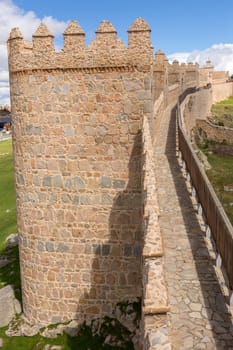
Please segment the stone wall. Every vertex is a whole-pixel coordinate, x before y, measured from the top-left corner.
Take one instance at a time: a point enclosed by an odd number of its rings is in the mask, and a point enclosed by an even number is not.
[[[143,143],[143,161],[142,184],[143,218],[143,240],[142,263],[143,304],[141,325],[141,329],[143,344],[143,349],[156,349],[159,343],[159,349],[167,349],[170,343],[169,334],[169,327],[167,315],[169,308],[168,295],[164,271],[164,247],[158,219],[159,215],[159,209],[157,199],[157,189],[154,168],[155,164],[154,157],[154,150],[152,142],[150,125],[147,117],[144,116],[142,133]],[[160,105],[156,104],[154,109],[155,113],[154,118],[158,116]]]
[[[226,82],[221,84],[213,84],[203,88],[199,88],[196,92],[187,96],[184,102],[181,107],[182,116],[183,120],[183,127],[186,133],[190,140],[192,140],[194,135],[193,132],[194,128],[203,126],[203,129],[210,137],[207,138],[214,139],[216,135],[216,140],[230,140],[227,142],[231,143],[231,129],[227,128],[220,128],[208,122],[207,119],[211,114],[211,108],[213,103],[218,102],[227,98],[232,95],[232,83]]]
[[[167,312],[169,307],[163,268],[163,245],[158,220],[159,212],[154,171],[153,146],[165,109],[170,103],[174,105],[181,93],[189,87],[198,87],[200,83],[199,65],[174,63],[170,65],[165,55],[159,50],[153,59],[153,50],[150,39],[150,29],[145,21],[139,17],[128,30],[128,48],[123,44],[111,23],[104,20],[96,31],[96,37],[89,46],[85,48],[85,33],[75,20],[71,22],[64,33],[64,48],[57,53],[54,48],[53,36],[46,26],[41,24],[33,36],[32,43],[25,42],[18,29],[13,29],[8,42],[13,130],[14,159],[17,199],[17,218],[20,241],[20,258],[24,314],[31,323],[49,324],[75,319],[83,320],[111,314],[117,302],[142,298],[143,307],[141,326],[143,349],[156,348],[169,349]],[[200,110],[193,109],[187,116],[188,127],[192,128],[193,119],[200,115]],[[206,98],[206,90],[197,100],[197,105]]]
[[[233,82],[224,82],[226,83],[212,84],[213,93],[212,91],[212,98],[213,104],[220,101],[227,99],[228,97],[233,95]]]
[[[197,119],[196,122],[196,127],[201,130],[202,136],[204,131],[205,138],[209,140],[213,140],[221,143],[226,141],[229,144],[233,145],[233,129],[231,128],[224,127],[215,125],[206,120]]]
[[[116,32],[111,23],[104,21],[96,31],[96,38],[88,48],[84,48],[84,33],[76,22],[71,22],[64,34],[64,49],[59,52],[54,51],[52,34],[42,24],[33,36],[33,44],[25,43],[19,31],[14,28],[8,41],[12,113],[14,129],[13,139],[16,181],[18,227],[20,238],[20,256],[24,313],[30,322],[48,324],[76,318],[80,320],[110,314],[117,302],[142,296],[141,252],[142,248],[141,137],[142,118],[151,112],[151,85],[150,62],[153,58],[150,40],[150,30],[144,20],[138,18],[129,30],[129,44],[127,49],[116,36]]]
[[[213,102],[212,101],[212,88],[210,87],[208,88],[202,88],[198,90],[194,93],[187,96],[184,103],[181,105],[183,120],[183,126],[187,135],[191,140],[192,138],[192,132],[194,128],[196,125],[196,120],[199,119],[206,119],[210,114],[211,107]]]

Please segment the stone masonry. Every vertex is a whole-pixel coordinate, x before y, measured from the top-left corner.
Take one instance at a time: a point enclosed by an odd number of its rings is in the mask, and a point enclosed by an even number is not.
[[[13,29],[8,42],[11,89],[11,97],[14,131],[13,135],[17,200],[18,226],[20,237],[20,254],[24,313],[31,322],[54,323],[76,318],[81,319],[110,313],[117,302],[142,296],[141,275],[142,226],[141,175],[141,133],[142,117],[151,111],[151,75],[152,49],[150,39],[150,29],[143,19],[139,19],[128,29],[129,45],[127,49],[118,38],[112,24],[103,20],[96,32],[96,38],[86,50],[84,44],[85,35],[77,22],[72,21],[64,33],[64,49],[58,53],[54,51],[53,36],[42,23],[33,36],[33,44],[25,43],[18,29]]]
[[[84,320],[111,314],[117,302],[142,298],[142,320],[140,329],[142,349],[170,349],[168,313],[170,309],[164,270],[165,254],[159,219],[158,193],[154,155],[154,145],[157,141],[165,108],[176,100],[187,87],[197,87],[206,83],[197,64],[180,65],[176,61],[170,64],[162,51],[157,51],[154,58],[150,37],[150,28],[143,18],[137,18],[128,31],[128,47],[118,38],[116,30],[110,22],[102,21],[96,32],[96,37],[89,46],[85,47],[85,33],[76,21],[71,21],[64,33],[64,47],[59,52],[55,52],[53,35],[43,23],[32,36],[32,43],[24,40],[18,28],[12,29],[8,42],[11,99],[13,124],[13,141],[18,223],[23,303],[23,311],[29,322],[36,324],[47,324],[63,322],[73,319]]]

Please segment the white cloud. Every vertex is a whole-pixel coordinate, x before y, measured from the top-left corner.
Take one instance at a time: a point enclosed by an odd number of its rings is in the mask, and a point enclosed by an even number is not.
[[[199,63],[200,65],[204,65],[207,60],[210,60],[213,64],[216,70],[222,70],[229,71],[230,74],[233,74],[233,44],[227,44],[219,43],[221,44],[216,44],[211,47],[204,50],[196,50],[189,53],[185,52],[175,53],[168,56],[169,60],[173,61],[174,60],[178,60],[181,64],[182,62],[186,63],[191,62],[195,63]]]
[[[16,6],[12,0],[0,0],[0,88],[0,105],[9,104],[9,90],[8,75],[7,68],[8,70],[6,41],[12,28],[17,27],[18,26],[24,37],[24,38],[31,41],[32,35],[38,27],[41,21],[45,23],[53,34],[58,36],[62,34],[67,26],[67,22],[59,21],[52,17],[51,16],[42,18],[38,18],[36,14],[32,11],[25,12],[24,10]]]

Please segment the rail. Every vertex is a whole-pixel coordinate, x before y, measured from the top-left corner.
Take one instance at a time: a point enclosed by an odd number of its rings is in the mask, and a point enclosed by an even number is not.
[[[178,133],[178,137],[179,149],[185,162],[187,170],[190,175],[193,187],[195,188],[200,203],[204,212],[205,217],[212,234],[216,246],[217,252],[222,260],[223,265],[227,274],[230,289],[233,290],[233,228],[219,200],[216,195],[214,190],[205,173],[201,167],[198,159],[182,127],[182,119],[180,107],[180,103],[182,103],[184,99],[190,92],[188,91],[180,97],[177,105]],[[191,92],[194,92],[193,88]]]

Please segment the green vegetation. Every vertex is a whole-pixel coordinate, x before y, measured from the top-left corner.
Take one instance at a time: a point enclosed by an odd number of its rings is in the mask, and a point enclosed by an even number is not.
[[[17,232],[16,219],[16,212],[14,180],[13,162],[12,153],[12,144],[10,140],[0,142],[0,199],[1,197],[0,206],[0,254],[4,250],[5,246],[5,239],[9,234]]]
[[[200,149],[206,154],[208,161],[211,165],[211,169],[206,171],[208,177],[213,186],[215,191],[223,206],[225,211],[229,218],[233,226],[233,161],[232,156],[223,155],[214,153],[215,147],[217,144],[218,148],[218,152],[222,145],[223,148],[225,144],[218,144],[213,142],[206,142],[204,146],[200,146]],[[224,188],[225,186],[232,187],[232,191],[226,191]]]
[[[221,202],[233,226],[233,161],[232,157],[233,151],[233,145],[228,145],[227,142],[218,143],[213,140],[206,139],[202,145],[199,145],[200,149],[206,154],[208,161],[211,165],[211,169],[206,171],[207,175],[213,186],[215,191]],[[220,126],[224,126],[233,128],[233,95],[227,99],[217,103],[212,106],[211,111],[213,116],[211,121]]]
[[[0,269],[0,288],[5,286],[9,284],[14,286],[15,294],[16,298],[21,301],[22,298],[21,293],[21,286],[20,273],[19,258],[19,254],[18,247],[15,247],[3,252],[5,257],[7,257],[6,256],[10,258],[11,262],[5,266]]]
[[[104,344],[105,336],[99,335],[93,335],[90,327],[85,325],[80,329],[78,336],[74,337],[70,337],[69,335],[65,334],[59,336],[54,339],[42,337],[41,335],[37,335],[32,337],[25,337],[21,336],[15,337],[6,337],[5,332],[7,327],[0,329],[0,338],[4,338],[4,345],[3,350],[43,350],[46,344],[53,345],[60,345],[62,350],[127,350],[133,350],[134,348],[132,342],[126,342],[125,345],[119,346],[112,346]],[[118,324],[114,327],[114,331],[121,332],[122,326],[118,329]],[[109,328],[107,328],[108,334],[115,334],[110,332],[113,330],[107,326],[104,326]]]
[[[215,124],[220,126],[224,126],[228,127],[233,128],[233,95],[226,100],[221,101],[213,105],[211,109],[212,115],[211,121]]]

